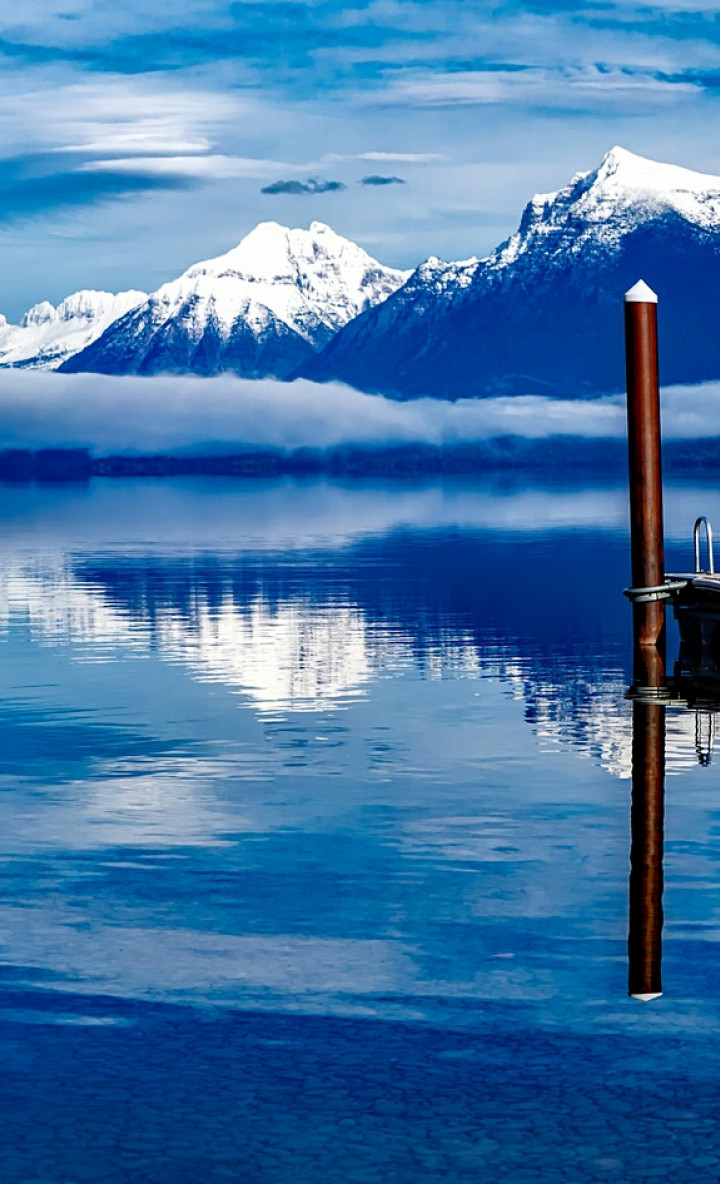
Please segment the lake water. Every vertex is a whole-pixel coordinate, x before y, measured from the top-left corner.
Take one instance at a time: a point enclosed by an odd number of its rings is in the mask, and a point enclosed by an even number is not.
[[[0,752],[0,1033],[3,1184],[216,1184],[231,1180],[262,1184],[459,1184],[466,1181],[692,1181],[717,1178],[720,1032],[720,754],[713,764],[711,717],[668,708],[663,997],[647,1005],[626,996],[632,706],[624,696],[631,679],[626,494],[621,484],[530,485],[505,479],[477,484],[278,482],[97,482],[86,486],[2,487],[0,625],[3,743]],[[667,487],[668,568],[691,566],[690,528],[698,512],[720,520],[720,491],[677,483]]]

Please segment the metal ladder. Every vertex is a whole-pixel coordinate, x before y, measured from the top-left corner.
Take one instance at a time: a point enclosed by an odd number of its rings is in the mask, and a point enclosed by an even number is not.
[[[696,574],[706,574],[715,575],[714,560],[713,533],[707,517],[703,516],[699,516],[695,522],[693,530],[694,558],[695,565],[694,569]],[[701,568],[701,550],[700,529],[704,523],[705,528],[708,565],[707,569]]]

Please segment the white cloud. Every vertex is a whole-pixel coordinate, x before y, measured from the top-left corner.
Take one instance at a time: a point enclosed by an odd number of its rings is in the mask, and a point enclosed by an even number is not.
[[[204,180],[238,178],[265,178],[278,170],[288,173],[297,173],[307,171],[308,166],[270,160],[229,156],[220,154],[187,156],[183,155],[143,156],[139,155],[121,158],[110,158],[84,162],[78,169],[82,172],[109,172],[121,174],[166,177],[179,176]]]
[[[337,154],[328,154],[323,158],[323,162],[338,162],[348,160],[388,163],[419,164],[444,162],[450,159],[445,153],[428,152],[424,153],[397,152],[386,151],[367,151],[349,155]]]
[[[562,109],[624,103],[628,101],[652,103],[700,95],[702,87],[694,83],[661,80],[649,72],[629,72],[618,69],[601,69],[595,66],[572,66],[559,68],[532,68],[520,70],[491,70],[444,73],[401,73],[381,95],[371,96],[370,101],[388,102],[424,106],[479,105],[509,103],[558,107]]]
[[[23,91],[6,92],[0,103],[0,143],[6,151],[14,145],[16,149],[100,155],[150,155],[206,152],[222,127],[242,114],[244,106],[236,97],[201,88],[170,86],[167,78],[159,77],[131,79],[106,76],[98,79],[57,86],[50,97],[45,87]]]
[[[75,49],[99,45],[108,46],[113,39],[174,29],[187,15],[175,0],[123,0],[122,4],[99,0],[65,0],[59,5],[56,0],[32,0],[31,4],[17,6],[3,14],[3,35],[7,40],[33,45],[51,45]],[[193,0],[192,17],[205,28],[228,26],[227,6],[219,0]]]
[[[712,15],[720,12],[720,0],[608,0],[607,4],[600,8],[599,14],[609,14],[616,15],[627,11],[636,16],[652,10],[656,13],[671,16],[675,14],[684,13],[703,15]]]

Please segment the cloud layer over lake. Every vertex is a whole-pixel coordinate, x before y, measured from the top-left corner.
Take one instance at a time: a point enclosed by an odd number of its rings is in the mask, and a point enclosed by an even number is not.
[[[618,440],[626,433],[623,398],[617,396],[591,401],[571,401],[534,396],[460,400],[454,403],[429,398],[403,403],[361,393],[337,384],[318,385],[303,380],[290,384],[269,380],[251,381],[228,375],[210,379],[187,377],[110,377],[87,374],[73,375],[4,371],[0,379],[0,439],[4,448],[85,447],[96,453],[182,453],[221,454],[246,449],[334,448],[343,445],[378,447],[403,444],[453,445],[508,436],[534,440],[562,436]],[[668,440],[720,436],[720,382],[693,387],[675,387],[663,392],[664,435]]]

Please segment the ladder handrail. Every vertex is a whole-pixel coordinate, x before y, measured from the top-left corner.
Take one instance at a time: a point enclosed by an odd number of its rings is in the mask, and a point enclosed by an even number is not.
[[[714,560],[713,537],[712,528],[706,516],[699,516],[695,522],[693,530],[694,553],[695,559],[695,573],[698,574],[703,570],[700,565],[700,527],[704,523],[706,534],[708,565],[707,574],[714,574]]]

